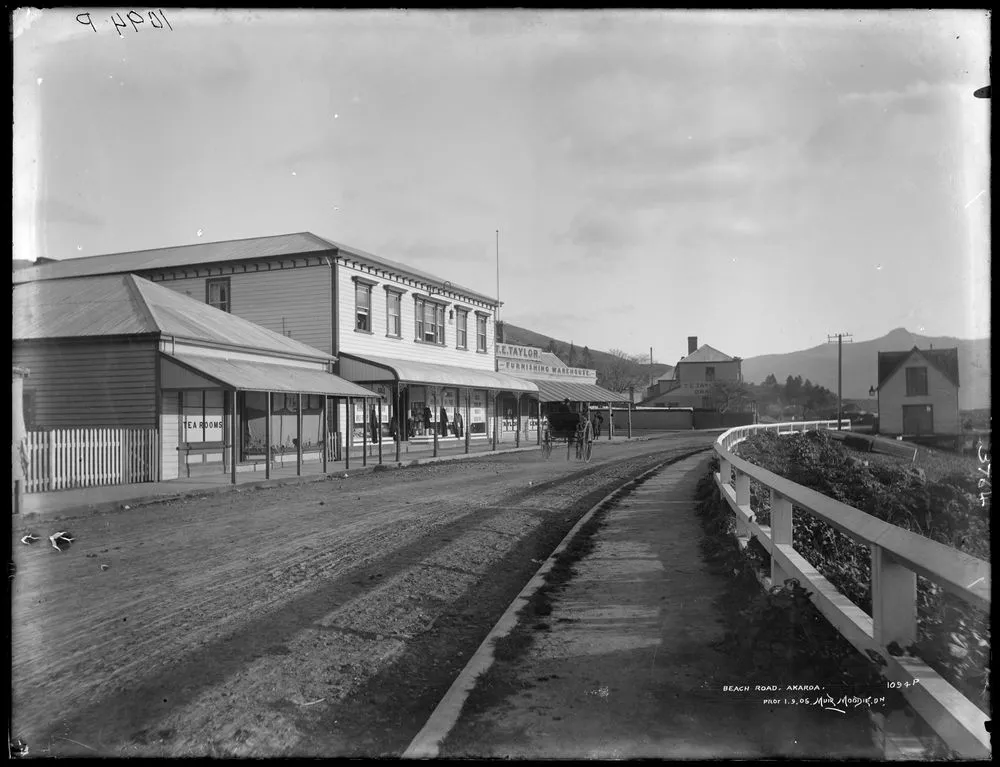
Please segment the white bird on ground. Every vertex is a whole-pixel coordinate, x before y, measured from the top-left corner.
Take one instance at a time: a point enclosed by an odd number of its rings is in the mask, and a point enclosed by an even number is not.
[[[66,531],[59,531],[50,536],[49,539],[53,547],[60,551],[67,550],[75,539],[72,534]]]
[[[30,545],[42,539],[40,537],[30,533],[24,535],[20,540],[22,544]]]

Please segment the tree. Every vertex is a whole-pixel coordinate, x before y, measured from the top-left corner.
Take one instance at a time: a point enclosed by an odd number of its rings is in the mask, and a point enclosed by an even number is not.
[[[745,383],[737,381],[719,381],[714,383],[710,390],[714,408],[720,413],[745,411],[752,404],[752,396],[749,388]]]
[[[778,383],[774,374],[772,373],[765,378],[763,386],[770,388],[778,388]]]
[[[585,346],[582,353],[582,358],[581,363],[582,367],[587,368],[591,368],[593,364],[592,357],[589,348]]]
[[[608,352],[609,360],[598,367],[598,385],[617,393],[627,392],[633,387],[641,392],[644,390],[647,378],[643,365],[644,355],[633,355],[618,349],[613,349]]]
[[[554,339],[550,339],[548,345],[545,350],[547,353],[557,354],[557,350],[556,343]]]
[[[573,342],[571,342],[568,353],[567,358],[567,365],[570,367],[574,367],[576,363],[576,351],[575,346]]]

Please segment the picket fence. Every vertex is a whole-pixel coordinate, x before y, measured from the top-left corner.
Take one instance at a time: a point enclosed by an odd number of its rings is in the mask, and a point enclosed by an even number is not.
[[[29,432],[21,447],[22,468],[24,472],[24,492],[33,493],[100,486],[138,483],[155,481],[157,477],[157,431],[153,429],[129,428],[93,428],[89,429],[63,429]]]

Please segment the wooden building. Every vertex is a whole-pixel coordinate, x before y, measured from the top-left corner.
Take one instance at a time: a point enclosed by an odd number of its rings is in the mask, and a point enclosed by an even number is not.
[[[658,380],[656,391],[641,402],[639,406],[678,407],[688,407],[704,410],[715,410],[715,405],[712,393],[714,385],[718,382],[742,383],[741,358],[730,356],[706,344],[698,346],[698,338],[688,337],[688,354],[676,363],[671,380]]]
[[[370,403],[378,396],[331,373],[335,360],[330,354],[131,274],[115,274],[21,282],[13,290],[13,363],[32,372],[24,384],[24,408],[27,431],[43,433],[72,432],[73,452],[59,457],[65,471],[48,466],[48,475],[74,483],[81,463],[89,474],[109,475],[108,433],[128,434],[129,451],[142,455],[143,470],[121,481],[167,480],[200,472],[230,472],[259,470],[269,477],[272,465],[302,466],[312,461],[316,470],[327,462],[327,398],[359,397]],[[47,446],[53,457],[58,452],[54,443]],[[55,461],[44,454],[32,460]]]
[[[494,352],[496,299],[393,261],[304,232],[278,236],[219,242],[66,260],[16,271],[14,282],[58,280],[87,275],[132,273],[336,357],[335,373],[385,398],[383,412],[359,405],[351,414],[343,403],[331,415],[332,431],[340,435],[341,444],[367,436],[395,444],[398,458],[400,440],[460,442],[464,440],[497,438],[496,397],[503,393],[532,397],[538,392],[533,383],[496,371]]]
[[[913,437],[956,437],[962,433],[959,411],[959,368],[957,348],[920,350],[915,345],[911,350],[902,352],[878,352],[878,413],[880,433],[896,436]]]

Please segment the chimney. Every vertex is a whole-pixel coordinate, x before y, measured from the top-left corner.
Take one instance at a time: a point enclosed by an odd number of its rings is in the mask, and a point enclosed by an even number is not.
[[[688,339],[688,355],[696,351],[698,347],[697,340],[697,336],[689,336]]]

